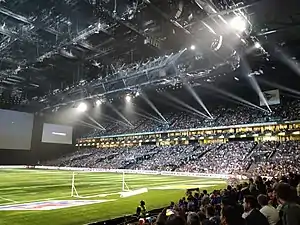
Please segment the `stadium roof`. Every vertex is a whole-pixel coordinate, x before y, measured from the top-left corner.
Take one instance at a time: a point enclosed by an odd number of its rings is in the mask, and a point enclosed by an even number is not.
[[[135,92],[145,88],[154,92],[181,87],[183,83],[198,85],[205,83],[224,82],[224,77],[234,85],[241,80],[240,68],[249,68],[247,75],[275,74],[274,69],[285,64],[296,71],[299,67],[296,61],[299,55],[300,26],[299,1],[261,0],[230,1],[222,0],[116,0],[53,0],[49,1],[27,0],[0,0],[0,52],[1,56],[0,73],[1,100],[3,105],[22,105],[43,109],[75,102],[80,99],[105,97]],[[276,73],[281,82],[280,72]]]

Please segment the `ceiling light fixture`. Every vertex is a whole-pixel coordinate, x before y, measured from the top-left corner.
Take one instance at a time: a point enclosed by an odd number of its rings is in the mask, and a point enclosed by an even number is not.
[[[247,26],[245,19],[240,16],[237,16],[232,19],[231,20],[229,23],[232,29],[233,29],[240,32],[244,32],[246,30]]]

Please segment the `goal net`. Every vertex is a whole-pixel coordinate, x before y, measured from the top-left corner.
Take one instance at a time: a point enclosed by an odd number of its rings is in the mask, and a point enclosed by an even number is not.
[[[72,175],[71,188],[71,197],[83,199],[94,198],[102,197],[106,197],[110,195],[121,195],[119,196],[123,198],[125,197],[129,197],[134,195],[141,194],[149,191],[147,190],[149,189],[145,188],[136,189],[134,190],[130,189],[125,180],[125,174],[123,171],[122,176],[122,186],[121,186],[119,191],[114,193],[110,193],[94,194],[82,195],[80,194],[76,185],[77,183],[76,181],[77,175],[74,171]]]

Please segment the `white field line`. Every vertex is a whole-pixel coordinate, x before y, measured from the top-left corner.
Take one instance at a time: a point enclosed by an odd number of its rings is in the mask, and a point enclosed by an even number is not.
[[[15,203],[19,203],[11,199],[5,198],[0,196],[0,199],[11,202]]]

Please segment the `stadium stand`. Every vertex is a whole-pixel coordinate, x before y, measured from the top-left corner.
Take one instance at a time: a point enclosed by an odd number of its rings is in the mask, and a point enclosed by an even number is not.
[[[147,145],[131,147],[124,147],[101,149],[82,149],[72,154],[53,161],[46,162],[45,165],[82,167],[115,169],[128,169],[151,170],[169,171],[194,172],[234,174],[254,176],[260,175],[267,176],[275,176],[286,175],[289,171],[298,172],[300,143],[296,141],[278,142],[271,142],[269,141],[258,143],[251,141],[237,141],[233,142],[218,144],[194,145],[161,146]]]
[[[267,122],[280,121],[290,121],[298,119],[297,115],[300,113],[300,100],[296,100],[289,100],[278,106],[271,106],[272,112],[270,113],[258,110],[259,109],[252,109],[247,106],[239,106],[234,108],[218,107],[212,110],[211,113],[213,117],[212,119],[205,118],[195,114],[189,114],[182,112],[172,113],[168,113],[164,116],[168,122],[167,124],[164,122],[159,123],[159,122],[143,118],[137,118],[130,123],[134,126],[132,127],[119,122],[117,123],[102,124],[107,130],[94,129],[89,133],[83,135],[83,137],[97,137],[105,135],[131,133],[140,133],[154,131],[188,129],[192,128],[224,126]]]

